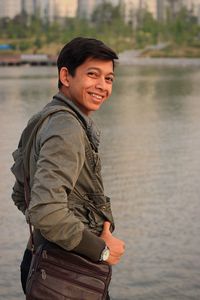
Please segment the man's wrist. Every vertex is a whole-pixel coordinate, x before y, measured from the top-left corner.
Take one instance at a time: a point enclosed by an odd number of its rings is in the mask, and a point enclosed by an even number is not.
[[[100,238],[88,230],[86,228],[83,232],[82,239],[80,243],[73,249],[74,252],[84,255],[92,260],[92,261],[97,262],[98,262],[102,252],[105,247],[105,243],[103,239]],[[90,247],[87,246],[90,245]]]

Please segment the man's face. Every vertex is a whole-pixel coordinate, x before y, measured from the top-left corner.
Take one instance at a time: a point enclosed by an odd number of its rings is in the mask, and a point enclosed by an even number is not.
[[[89,116],[90,112],[98,110],[103,102],[111,95],[114,76],[113,69],[113,65],[112,61],[107,61],[96,59],[89,58],[81,65],[77,68],[74,77],[68,74],[67,79],[67,88],[64,88],[64,92],[68,98],[77,104],[82,111],[84,113]]]

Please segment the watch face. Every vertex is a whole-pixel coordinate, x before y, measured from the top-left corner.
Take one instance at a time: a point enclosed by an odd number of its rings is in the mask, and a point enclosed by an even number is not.
[[[102,260],[105,261],[109,258],[110,252],[108,248],[104,249],[104,250],[102,254]]]

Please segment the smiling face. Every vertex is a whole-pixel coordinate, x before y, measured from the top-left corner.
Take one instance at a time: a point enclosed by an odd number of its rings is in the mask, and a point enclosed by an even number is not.
[[[82,64],[77,68],[74,76],[70,75],[66,67],[61,68],[60,73],[60,80],[62,83],[61,92],[69,99],[75,103],[81,110],[85,114],[89,116],[90,112],[98,110],[103,102],[111,95],[114,76],[113,69],[113,62],[111,61],[89,58]]]

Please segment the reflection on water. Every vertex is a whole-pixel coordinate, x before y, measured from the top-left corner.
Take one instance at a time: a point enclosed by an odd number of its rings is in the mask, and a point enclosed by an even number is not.
[[[199,154],[200,144],[200,104],[199,100],[200,86],[200,73],[196,68],[139,67],[119,67],[112,98],[93,116],[102,129],[102,141],[101,148],[106,192],[112,199],[112,205],[116,221],[116,235],[125,240],[127,250],[122,262],[114,268],[111,292],[113,300],[174,300],[200,300],[200,285],[199,281],[200,267],[200,223],[199,219],[200,211],[199,201],[200,189],[199,179],[200,167],[200,158]],[[0,299],[21,300],[23,297],[20,289],[18,272],[20,260],[28,234],[28,230],[22,215],[16,209],[10,199],[13,178],[9,170],[12,163],[11,153],[15,148],[21,131],[31,114],[42,108],[55,92],[57,83],[55,68],[34,68],[22,67],[18,68],[0,68],[0,111],[1,133],[0,163],[1,177],[0,183],[1,201],[0,223],[1,227],[1,257]]]

